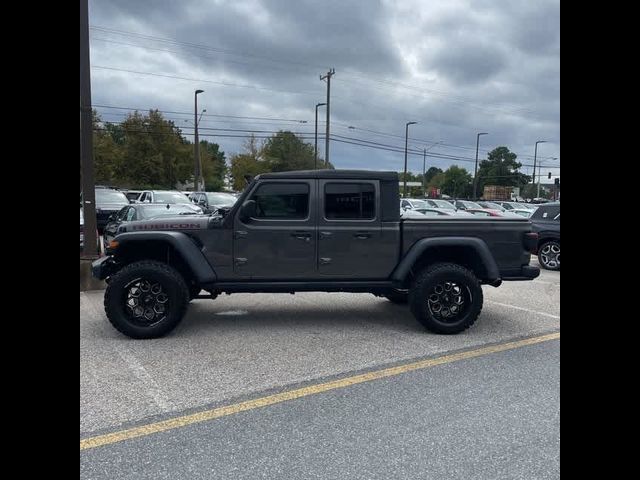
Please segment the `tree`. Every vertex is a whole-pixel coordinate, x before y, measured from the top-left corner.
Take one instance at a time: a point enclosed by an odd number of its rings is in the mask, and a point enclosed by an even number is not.
[[[262,155],[265,161],[268,162],[270,170],[274,172],[285,171],[314,169],[314,147],[311,143],[306,143],[292,132],[288,131],[280,131],[265,141],[262,150]]]
[[[224,179],[228,171],[225,158],[225,153],[220,150],[218,144],[205,141],[201,141],[200,146],[202,169],[202,173],[205,183],[205,187],[206,191],[220,191],[224,186]]]
[[[532,178],[518,171],[521,168],[522,164],[516,161],[517,155],[509,150],[506,146],[500,146],[488,153],[487,159],[480,162],[478,170],[477,181],[478,182],[477,189],[478,196],[481,196],[485,185],[498,185],[505,186],[520,187],[527,184]]]
[[[429,184],[432,179],[437,175],[443,173],[442,169],[441,169],[437,167],[430,167],[425,173],[425,180],[426,184]]]
[[[452,165],[443,173],[444,177],[442,187],[442,193],[446,194],[455,198],[469,196],[472,188],[472,179],[471,174],[464,169],[456,165]]]
[[[231,157],[231,172],[232,188],[237,191],[241,191],[245,188],[246,184],[245,176],[249,175],[252,177],[265,172],[271,171],[268,163],[261,158],[261,147],[253,134],[245,143],[243,147],[244,151]]]

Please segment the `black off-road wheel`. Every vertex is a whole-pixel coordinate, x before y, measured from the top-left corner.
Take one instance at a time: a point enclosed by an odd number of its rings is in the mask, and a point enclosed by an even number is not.
[[[111,277],[105,292],[104,303],[106,314],[110,322],[118,331],[132,338],[141,339],[157,338],[165,335],[174,329],[183,318],[190,297],[189,290],[182,275],[169,265],[154,261],[140,261],[127,265]]]
[[[408,299],[409,295],[407,290],[394,290],[386,294],[383,296],[390,301],[395,304],[404,304],[408,303]]]
[[[542,267],[548,270],[556,271],[560,270],[560,243],[554,240],[552,241],[548,241],[544,243],[539,247],[538,252],[538,260]]]
[[[416,319],[428,330],[440,334],[455,334],[463,331],[472,326],[480,314],[483,303],[483,292],[479,281],[471,271],[459,265],[451,263],[440,263],[427,267],[418,274],[409,292],[409,302],[411,310]]]

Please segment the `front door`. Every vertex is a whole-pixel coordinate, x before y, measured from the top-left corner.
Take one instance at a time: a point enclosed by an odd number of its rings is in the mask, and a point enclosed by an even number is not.
[[[387,244],[382,237],[380,211],[379,181],[340,180],[320,180],[319,187],[318,270],[322,278],[367,279],[384,279],[389,273],[389,262],[395,253],[395,246]]]
[[[237,216],[234,220],[234,272],[239,275],[262,280],[312,279],[317,275],[316,266],[316,252],[317,240],[316,211],[309,206],[316,204],[317,180],[282,181],[268,180],[257,184],[246,199],[256,201],[256,215],[243,223]]]

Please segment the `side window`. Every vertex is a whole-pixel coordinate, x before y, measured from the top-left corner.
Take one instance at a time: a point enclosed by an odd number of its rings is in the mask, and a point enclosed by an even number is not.
[[[128,221],[130,221],[135,220],[136,214],[136,209],[132,207],[130,207],[127,214],[126,219]]]
[[[305,183],[266,183],[259,186],[255,192],[251,195],[251,200],[255,200],[257,213],[256,218],[263,219],[277,219],[281,220],[296,219],[303,219],[307,218],[309,209],[309,185]]]
[[[402,208],[405,208],[410,206],[409,202],[405,200],[402,200],[402,205],[401,203]]]
[[[126,206],[128,207],[123,207],[118,213],[116,218],[120,221],[124,220],[124,219],[127,215],[127,213],[130,208],[130,207]]]
[[[369,183],[327,183],[325,186],[325,218],[330,219],[348,219],[369,220],[375,218],[375,188],[373,184]]]

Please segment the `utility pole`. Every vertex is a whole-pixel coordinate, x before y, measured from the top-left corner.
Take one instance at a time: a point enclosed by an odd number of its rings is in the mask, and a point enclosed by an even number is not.
[[[413,121],[411,122],[407,122],[405,126],[405,141],[404,164],[404,177],[403,194],[403,198],[406,198],[407,192],[407,167],[408,145],[408,129],[409,125],[416,124],[417,122]]]
[[[314,158],[314,169],[317,169],[318,149],[317,142],[318,144],[318,107],[323,106],[328,104],[325,103],[317,103],[315,109],[315,137]]]
[[[320,75],[320,80],[327,79],[327,89],[326,112],[326,127],[325,150],[325,167],[328,168],[329,164],[329,152],[330,130],[330,82],[331,78],[335,73],[335,69],[331,68],[325,76]]]
[[[486,135],[489,133],[483,132],[477,134],[476,156],[475,161],[474,179],[473,186],[473,200],[477,200],[477,180],[478,162],[479,140],[480,136],[482,135]]]
[[[96,236],[97,226],[95,203],[95,190],[93,156],[93,131],[91,95],[88,7],[88,0],[80,0],[80,121],[81,137],[80,148],[82,175],[82,195],[84,222],[84,235],[83,258],[95,258],[97,254],[97,246],[98,240]]]
[[[194,165],[194,192],[199,190],[200,166],[199,138],[198,133],[198,113],[197,98],[198,94],[203,93],[203,90],[197,89],[199,90],[195,90],[194,99]]]
[[[423,153],[423,168],[422,175],[423,197],[426,198],[426,183],[425,179],[426,157],[426,152],[427,152],[426,148],[424,148]]]

